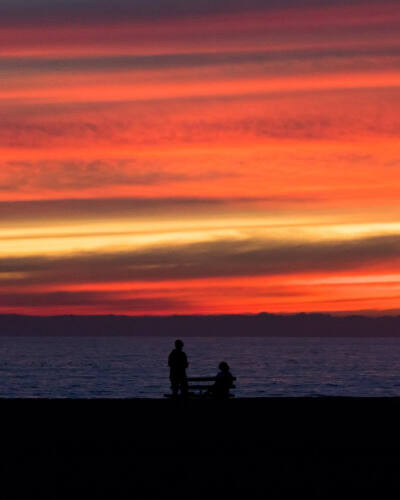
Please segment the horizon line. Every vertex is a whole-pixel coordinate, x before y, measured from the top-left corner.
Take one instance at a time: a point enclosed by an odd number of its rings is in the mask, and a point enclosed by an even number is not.
[[[82,318],[99,318],[103,317],[134,318],[160,319],[177,318],[202,318],[235,317],[278,316],[284,317],[305,316],[324,316],[334,318],[359,317],[366,318],[400,318],[400,311],[372,311],[334,312],[302,312],[302,311],[290,313],[270,313],[266,311],[262,311],[257,313],[228,313],[208,314],[204,313],[194,314],[120,314],[116,313],[98,314],[32,314],[10,313],[0,313],[0,318],[5,317],[45,318],[63,318],[67,317]]]

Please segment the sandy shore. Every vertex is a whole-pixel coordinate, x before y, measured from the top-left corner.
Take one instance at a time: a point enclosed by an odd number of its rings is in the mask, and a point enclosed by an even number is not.
[[[158,447],[172,443],[188,443],[200,441],[203,446],[212,446],[216,439],[231,447],[235,445],[247,448],[273,445],[300,447],[369,448],[373,447],[392,448],[400,447],[400,398],[237,398],[222,402],[209,399],[170,400],[160,399],[75,400],[57,399],[24,400],[18,399],[0,400],[0,409],[3,421],[12,431],[8,438],[22,446],[30,441],[39,442],[41,446],[58,443],[63,446],[74,441],[78,442],[102,441],[111,447],[122,440],[135,446]],[[41,433],[39,440],[35,430]]]
[[[261,399],[235,399],[224,402],[193,400],[186,402],[165,400],[0,400],[0,407],[4,431],[2,445],[4,467],[28,474],[31,486],[44,496],[52,485],[61,481],[68,491],[77,487],[78,478],[85,480],[88,495],[104,494],[125,498],[134,494],[141,498],[203,498],[212,494],[229,496],[235,492],[255,498],[280,498],[283,494],[306,492],[311,498],[324,498],[341,493],[344,488],[354,493],[397,487],[398,461],[400,449],[400,399],[349,399],[333,398],[311,399]],[[13,482],[13,488],[26,487],[24,482]]]

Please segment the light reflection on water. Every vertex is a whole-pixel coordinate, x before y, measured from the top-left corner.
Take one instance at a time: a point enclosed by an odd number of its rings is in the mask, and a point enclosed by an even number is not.
[[[289,338],[186,338],[185,349],[190,361],[189,376],[208,376],[216,374],[218,362],[225,360],[230,364],[232,371],[238,378],[235,394],[240,397],[297,396],[400,396],[400,373],[399,369],[400,343],[399,339]],[[174,339],[157,337],[145,338],[140,337],[92,338],[0,337],[0,397],[101,398],[162,397],[169,389],[168,371],[166,360]]]

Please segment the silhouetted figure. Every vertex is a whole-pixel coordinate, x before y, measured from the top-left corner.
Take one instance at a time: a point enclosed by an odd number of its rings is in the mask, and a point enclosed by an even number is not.
[[[177,396],[180,389],[182,395],[187,395],[188,387],[186,372],[186,368],[188,368],[188,364],[187,357],[183,350],[184,343],[180,340],[175,340],[175,348],[170,354],[168,358],[168,365],[170,368],[170,377],[171,385],[173,396]]]
[[[215,397],[219,399],[225,399],[229,397],[229,389],[233,387],[234,378],[231,373],[229,365],[224,361],[219,364],[220,370],[216,376],[216,380],[213,387],[212,392]]]

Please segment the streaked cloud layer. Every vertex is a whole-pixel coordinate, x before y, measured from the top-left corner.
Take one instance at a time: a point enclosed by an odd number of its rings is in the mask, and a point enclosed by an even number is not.
[[[399,134],[400,130],[400,5],[392,1],[290,1],[188,1],[3,0],[0,11],[0,312],[165,314],[189,313],[400,310],[400,174]]]

